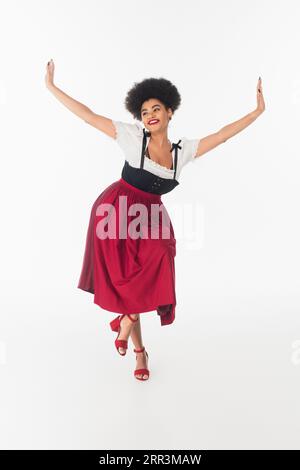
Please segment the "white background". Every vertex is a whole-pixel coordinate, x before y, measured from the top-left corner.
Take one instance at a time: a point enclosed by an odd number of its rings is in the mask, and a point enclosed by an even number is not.
[[[298,1],[157,1],[10,1],[1,1],[0,19],[1,231],[0,405],[1,409],[0,440],[1,449],[283,449],[300,447],[299,383],[300,366],[299,273],[299,117],[300,113],[299,26],[300,7]],[[156,311],[142,315],[143,339],[149,355],[150,381],[141,382],[134,379],[135,357],[131,342],[126,357],[119,356],[113,343],[116,335],[108,327],[115,315],[94,305],[92,295],[77,289],[91,205],[105,187],[119,179],[124,161],[122,152],[113,140],[72,114],[45,87],[46,62],[52,58],[55,63],[55,85],[96,112],[112,119],[134,122],[124,106],[125,93],[137,82],[149,77],[165,77],[176,85],[183,100],[171,123],[169,135],[176,143],[181,136],[200,139],[256,109],[256,82],[261,75],[266,106],[265,112],[245,130],[183,169],[179,186],[162,198],[170,213],[177,207],[199,208],[201,225],[194,244],[180,236],[181,226],[174,215],[174,227],[177,238],[176,272],[177,302],[175,323],[162,328]]]

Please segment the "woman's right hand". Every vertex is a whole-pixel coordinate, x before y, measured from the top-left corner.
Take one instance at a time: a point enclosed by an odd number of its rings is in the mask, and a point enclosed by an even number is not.
[[[46,70],[46,74],[45,78],[46,86],[49,87],[52,85],[54,85],[54,63],[52,59],[47,63]]]

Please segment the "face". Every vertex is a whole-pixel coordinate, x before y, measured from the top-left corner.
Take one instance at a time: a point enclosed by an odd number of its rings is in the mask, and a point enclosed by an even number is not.
[[[172,115],[172,108],[166,109],[163,103],[157,99],[149,99],[142,104],[141,109],[141,118],[144,125],[147,130],[151,132],[159,131],[167,129],[169,121]],[[148,122],[155,118],[158,122],[151,124]]]

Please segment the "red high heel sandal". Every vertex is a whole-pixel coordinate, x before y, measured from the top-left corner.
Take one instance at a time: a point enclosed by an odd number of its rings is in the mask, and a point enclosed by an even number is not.
[[[131,314],[122,314],[117,317],[111,322],[110,323],[111,329],[118,332],[117,339],[116,337],[115,344],[116,348],[119,354],[123,356],[126,354],[126,351],[122,354],[119,350],[120,347],[124,349],[127,350],[128,346],[128,341],[126,340],[119,340],[118,338],[120,334],[121,330],[121,324],[120,324],[123,318],[127,315],[133,323],[137,321],[138,317],[136,319],[132,319],[130,315]]]
[[[148,380],[150,375],[150,371],[146,368],[142,368],[140,369],[136,369],[134,372],[134,376],[139,380],[144,380],[142,381]],[[139,349],[134,349],[134,352],[139,353],[144,351],[145,349],[144,345],[143,348]],[[145,378],[141,377],[138,377],[138,375],[145,375],[149,376]],[[148,360],[148,354],[146,350],[145,353]],[[137,360],[137,356],[136,354],[136,358]]]

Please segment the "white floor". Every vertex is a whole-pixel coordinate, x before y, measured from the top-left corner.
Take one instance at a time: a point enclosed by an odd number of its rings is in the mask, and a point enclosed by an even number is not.
[[[299,298],[274,296],[263,296],[254,298],[201,296],[196,305],[190,305],[184,300],[176,311],[176,321],[170,326],[161,327],[156,312],[144,313],[142,319],[144,342],[148,351],[151,376],[148,382],[137,381],[133,376],[135,359],[131,342],[127,354],[124,358],[117,354],[113,342],[115,335],[107,326],[114,315],[102,310],[92,302],[92,296],[79,290],[75,294],[77,303],[75,307],[58,298],[42,305],[39,298],[22,312],[8,309],[2,320],[5,327],[1,329],[0,340],[1,413],[0,442],[1,449],[259,449],[281,449],[300,448],[299,378],[300,370]]]

